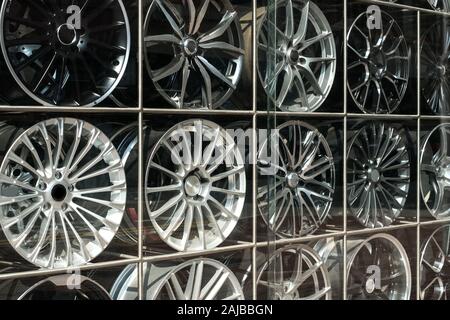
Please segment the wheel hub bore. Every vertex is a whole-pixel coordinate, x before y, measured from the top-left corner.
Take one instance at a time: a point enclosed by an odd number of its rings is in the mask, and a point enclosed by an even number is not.
[[[201,185],[202,185],[200,180],[197,176],[193,175],[190,176],[186,178],[184,186],[185,192],[189,197],[195,197],[199,195],[200,195],[201,189]]]
[[[64,201],[67,195],[67,190],[65,186],[61,184],[58,184],[54,186],[51,191],[51,195],[53,199],[54,200],[58,202]]]
[[[367,293],[372,294],[375,290],[375,283],[374,279],[370,278],[368,279],[367,280],[365,285],[365,289]]]
[[[66,23],[59,26],[57,30],[57,37],[60,43],[66,46],[69,46],[74,44],[77,40],[77,34],[76,30],[73,26]]]
[[[298,51],[295,49],[293,48],[288,50],[288,59],[291,64],[297,64],[299,61],[301,64],[302,60],[304,65],[305,59],[300,60],[300,55]]]

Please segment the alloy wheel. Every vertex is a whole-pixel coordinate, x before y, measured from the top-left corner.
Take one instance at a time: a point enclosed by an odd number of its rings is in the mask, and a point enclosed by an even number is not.
[[[265,174],[266,170],[270,170],[275,175],[274,198],[276,205],[275,213],[270,208],[271,201],[266,200],[270,187],[260,179],[257,196],[259,212],[271,231],[281,238],[296,238],[315,232],[324,222],[328,216],[333,200],[335,189],[335,167],[332,152],[324,136],[315,128],[308,124],[298,121],[290,121],[278,126],[275,136],[271,137],[272,143],[276,148],[277,161],[270,163],[264,156],[264,151],[267,147],[267,140],[261,147],[258,157],[258,163],[260,174]]]
[[[420,298],[423,300],[447,300],[448,296],[450,276],[450,260],[449,256],[450,232],[450,225],[445,225],[434,230],[430,236],[425,241],[422,246],[420,258],[420,279],[421,287]]]
[[[238,15],[228,0],[206,0],[200,4],[190,0],[183,2],[153,0],[146,15],[144,30],[145,53],[144,55],[147,71],[156,88],[161,95],[176,108],[206,108],[211,109],[221,106],[231,95],[235,91],[241,76],[244,52],[242,31],[240,27]]]
[[[73,279],[73,275],[60,275],[47,278],[37,283],[31,287],[18,298],[18,300],[111,300],[111,298],[106,290],[96,282],[84,276],[78,275],[75,284]]]
[[[450,125],[446,124],[441,124],[432,130],[426,137],[422,146],[420,158],[421,174],[421,190],[422,198],[430,214],[437,219],[442,219],[450,216],[450,199],[447,191],[450,186],[449,182],[450,168],[450,157],[448,154],[448,143],[450,131]]]
[[[450,35],[450,31],[448,22],[444,22],[435,24],[426,32],[422,39],[421,50],[421,65],[422,93],[429,107],[434,114],[447,115],[450,113],[449,103],[447,98],[450,94],[450,60],[449,55]]]
[[[99,130],[87,122],[69,118],[60,118],[43,121],[26,130],[20,137],[16,139],[4,157],[0,170],[0,223],[4,233],[12,246],[24,259],[38,266],[49,268],[55,268],[82,265],[97,257],[108,245],[114,237],[122,220],[126,197],[126,184],[125,175],[120,157],[108,138]]]
[[[2,49],[8,68],[17,82],[26,94],[42,105],[93,106],[104,100],[118,85],[125,71],[130,53],[130,28],[125,8],[121,0],[84,1],[84,5],[79,1],[72,1],[72,6],[62,6],[59,2],[51,0],[30,1],[8,0],[3,2],[1,10],[0,41]],[[80,7],[79,25],[71,20],[70,7],[75,11]]]
[[[373,235],[366,239],[347,240],[347,265],[345,269],[347,273],[347,300],[409,300],[411,292],[412,282],[412,276],[408,257],[404,248],[400,242],[394,237],[388,234],[381,233]],[[342,259],[343,249],[343,240],[335,240],[330,238],[321,240],[313,247],[325,262],[327,266],[330,276],[333,293],[337,298],[342,292],[342,277],[343,263]]]
[[[144,280],[144,295],[146,300],[244,300],[244,294],[237,278],[229,268],[220,262],[211,259],[203,258],[199,258],[184,262],[177,266],[172,264],[151,264],[145,263],[143,268]],[[136,265],[129,265],[121,274],[111,290],[111,295],[114,299],[123,300],[135,300],[138,296],[137,286],[138,282]]]
[[[146,171],[145,190],[147,210],[153,226],[158,234],[165,243],[179,251],[190,251],[210,249],[218,246],[229,236],[234,229],[242,213],[246,192],[246,176],[243,155],[232,137],[222,127],[210,121],[202,120],[188,120],[178,124],[166,132],[153,148],[151,152]]]
[[[260,22],[257,35],[258,47],[258,70],[260,79],[266,92],[275,102],[277,108],[286,111],[298,111],[311,112],[319,108],[326,99],[331,90],[334,81],[336,70],[336,49],[332,31],[328,21],[318,6],[311,1],[299,0],[286,0],[277,2],[276,6],[267,9],[275,11],[266,13]],[[271,15],[276,15],[276,26],[271,19]],[[274,29],[275,39],[271,40],[270,33]],[[268,63],[266,61],[273,61],[274,66]]]
[[[381,10],[381,29],[369,29],[367,25],[368,13],[363,13],[358,16],[350,27],[347,37],[348,59],[348,78],[347,85],[353,99],[358,108],[365,113],[393,113],[404,98],[408,84],[409,76],[410,52],[406,40],[400,27],[392,16]]]
[[[303,245],[296,245],[279,249],[272,254],[268,260],[262,267],[259,273],[256,284],[258,289],[269,290],[272,298],[282,300],[327,300],[331,299],[331,288],[329,279],[327,269],[320,257],[310,247]]]
[[[386,124],[372,122],[359,129],[353,136],[350,142],[347,157],[348,205],[352,214],[361,225],[369,228],[382,227],[392,224],[404,208],[409,191],[410,177],[410,158],[403,133]]]

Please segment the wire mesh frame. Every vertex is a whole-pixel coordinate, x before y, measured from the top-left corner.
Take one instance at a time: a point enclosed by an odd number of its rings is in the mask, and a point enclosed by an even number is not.
[[[256,201],[257,171],[256,164],[252,166],[254,181],[252,188],[252,213],[253,219],[252,242],[216,248],[207,252],[181,253],[176,253],[157,256],[144,256],[142,235],[143,225],[143,169],[144,163],[143,154],[144,150],[143,139],[144,116],[154,114],[179,114],[189,117],[193,114],[221,115],[228,114],[245,115],[251,117],[253,126],[256,131],[258,117],[281,117],[294,115],[294,113],[275,112],[271,110],[265,111],[257,111],[257,99],[256,50],[253,50],[252,99],[252,110],[238,111],[203,110],[199,112],[188,110],[158,109],[144,109],[143,100],[143,63],[142,28],[138,27],[139,40],[138,51],[139,60],[138,77],[138,108],[92,108],[36,107],[27,106],[7,107],[0,107],[0,112],[16,111],[31,112],[49,111],[69,114],[76,112],[88,114],[101,113],[120,113],[135,114],[138,120],[139,126],[138,213],[138,257],[94,263],[79,267],[82,270],[87,270],[138,264],[138,275],[139,299],[143,299],[144,295],[142,283],[143,277],[143,264],[147,262],[179,259],[247,249],[252,249],[252,298],[256,299],[256,253],[259,248],[268,246],[268,242],[258,242],[256,236],[256,222],[257,218]],[[417,222],[375,229],[348,230],[347,223],[346,161],[343,160],[343,229],[326,235],[313,235],[295,239],[283,240],[275,240],[274,246],[308,241],[328,237],[342,237],[344,242],[343,249],[343,265],[347,264],[347,237],[362,234],[369,234],[406,228],[416,228],[416,271],[420,268],[420,254],[421,226],[428,225],[440,225],[450,222],[450,219],[435,221],[421,221],[420,179],[417,179],[417,192],[416,196]],[[347,112],[347,71],[345,67],[347,55],[344,49],[343,91],[343,113],[331,113],[321,112],[304,114],[295,112],[296,116],[305,117],[306,121],[328,116],[343,119],[343,150],[347,150],[347,129],[348,121],[352,119],[405,119],[404,115],[374,115],[352,114]],[[420,43],[421,17],[422,13],[446,16],[450,17],[450,13],[438,12],[432,10],[376,0],[348,0],[349,3],[354,2],[380,5],[409,10],[416,13],[417,25],[417,43]],[[406,115],[409,120],[415,120],[417,125],[417,142],[421,137],[421,120],[450,120],[450,117],[421,115],[420,82],[420,76],[417,80],[417,115]],[[54,270],[38,270],[0,275],[0,280],[57,274],[68,270],[66,269],[56,269]],[[346,47],[346,39],[348,11],[347,0],[342,0],[344,25],[344,48]],[[420,299],[420,272],[416,272],[416,299]],[[139,8],[138,20],[141,27],[143,19],[143,0],[138,0]],[[252,19],[252,41],[254,49],[256,42],[256,19]],[[343,288],[343,299],[346,300],[346,272],[342,274]],[[252,7],[253,17],[255,17],[257,7],[256,0],[252,0]],[[416,144],[417,163],[419,163],[420,142]],[[416,68],[420,75],[420,62],[418,58]],[[417,45],[417,56],[420,56],[420,47]],[[417,166],[417,176],[420,177],[420,167]],[[256,155],[256,142],[252,151]]]

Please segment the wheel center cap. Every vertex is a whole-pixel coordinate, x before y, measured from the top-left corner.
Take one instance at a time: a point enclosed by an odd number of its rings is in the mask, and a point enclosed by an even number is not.
[[[195,197],[199,195],[201,191],[201,183],[200,179],[196,176],[194,175],[192,175],[186,178],[184,186],[185,192],[189,197]]]
[[[367,293],[372,294],[375,290],[375,283],[374,279],[370,278],[368,279],[367,280],[365,285],[365,289]]]
[[[446,66],[444,65],[437,65],[436,68],[437,68],[437,72],[440,77],[444,77],[446,74]]]
[[[54,201],[58,202],[62,202],[66,198],[67,194],[67,190],[65,186],[61,184],[54,185],[51,191],[51,195]]]
[[[371,182],[374,183],[378,183],[380,179],[381,178],[380,173],[378,169],[373,168],[368,170],[368,176]]]
[[[374,76],[378,79],[381,79],[384,75],[386,71],[386,61],[385,54],[380,50],[376,50],[376,51],[372,53],[370,57],[371,63],[371,71]]]
[[[191,38],[188,38],[183,41],[183,47],[186,54],[191,56],[196,54],[198,50],[198,46],[197,41]]]
[[[289,173],[287,176],[287,183],[290,188],[296,188],[298,185],[300,181],[300,179],[297,173]]]
[[[60,43],[67,46],[74,44],[77,40],[77,34],[75,28],[71,25],[66,23],[59,26],[57,30],[57,36]]]

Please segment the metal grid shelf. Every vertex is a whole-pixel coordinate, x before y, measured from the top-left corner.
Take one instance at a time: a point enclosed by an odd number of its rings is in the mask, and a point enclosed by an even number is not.
[[[233,245],[221,247],[206,251],[183,253],[183,252],[146,256],[143,251],[143,241],[142,237],[144,208],[143,203],[143,184],[144,151],[143,136],[144,120],[151,115],[183,115],[187,117],[195,115],[228,116],[251,116],[253,128],[257,129],[257,120],[264,117],[297,118],[313,119],[328,118],[343,118],[344,133],[343,150],[347,150],[347,129],[348,121],[356,119],[378,120],[417,120],[418,140],[420,142],[420,120],[450,120],[450,116],[420,115],[420,82],[417,89],[419,114],[413,115],[401,115],[397,114],[385,115],[347,113],[347,69],[342,70],[344,74],[343,89],[344,109],[342,113],[322,112],[307,113],[299,112],[284,112],[262,111],[256,109],[257,102],[256,85],[258,81],[256,74],[256,65],[253,66],[253,88],[252,93],[253,107],[249,110],[196,110],[157,108],[145,108],[143,104],[143,51],[142,40],[139,44],[139,106],[135,108],[83,108],[61,107],[1,106],[0,112],[8,113],[43,112],[65,113],[69,114],[78,113],[91,114],[96,113],[119,113],[134,114],[139,125],[139,161],[138,202],[139,222],[138,257],[91,263],[78,267],[81,271],[133,264],[138,264],[139,299],[144,297],[143,278],[143,263],[148,262],[154,262],[203,256],[247,249],[253,249],[253,258],[252,265],[256,267],[256,254],[259,248],[280,247],[290,244],[314,241],[331,237],[344,239],[344,253],[347,252],[347,241],[348,237],[360,235],[366,236],[371,234],[409,228],[416,228],[417,242],[417,258],[420,254],[420,226],[437,225],[448,223],[450,219],[431,221],[420,221],[420,186],[417,180],[417,222],[407,222],[383,228],[354,230],[348,227],[347,218],[344,214],[342,230],[330,230],[323,234],[315,234],[299,238],[270,241],[257,241],[256,223],[258,216],[256,205],[257,186],[255,182],[257,178],[257,170],[256,165],[251,166],[254,179],[252,187],[252,205],[253,226],[252,235],[253,241],[246,243],[237,243]],[[441,16],[450,16],[450,14],[436,11],[377,0],[353,0],[362,3],[375,4],[417,12],[418,29],[417,33],[419,42],[421,14],[433,14]],[[63,268],[51,270],[34,270],[16,273],[0,274],[0,280],[57,274],[68,270]],[[343,212],[347,212],[347,168],[345,162],[342,167],[343,177]],[[342,0],[344,10],[343,14],[344,24],[344,39],[346,39],[347,25],[348,4],[346,0]],[[139,25],[142,26],[143,18],[143,0],[139,0]],[[420,286],[419,272],[415,281],[417,286],[417,298],[419,298]],[[253,269],[252,282],[256,283],[257,270]],[[252,10],[255,17],[257,8],[256,1],[253,1]],[[343,286],[343,296],[345,300],[347,287]],[[346,284],[346,272],[342,276],[342,282]],[[256,289],[254,284],[253,289],[253,298],[256,298]],[[342,257],[345,266],[347,261],[347,254]],[[143,38],[141,27],[139,29],[139,39]],[[256,20],[253,18],[253,29],[256,30]],[[347,55],[344,51],[344,65],[346,65]],[[417,154],[420,154],[420,147],[417,143]],[[253,48],[256,43],[255,35],[253,37]],[[253,51],[253,60],[256,61],[256,53]],[[420,63],[417,63],[416,69],[420,70]],[[419,271],[419,261],[415,267]],[[256,154],[256,147],[251,151]],[[420,170],[416,169],[419,177]]]

